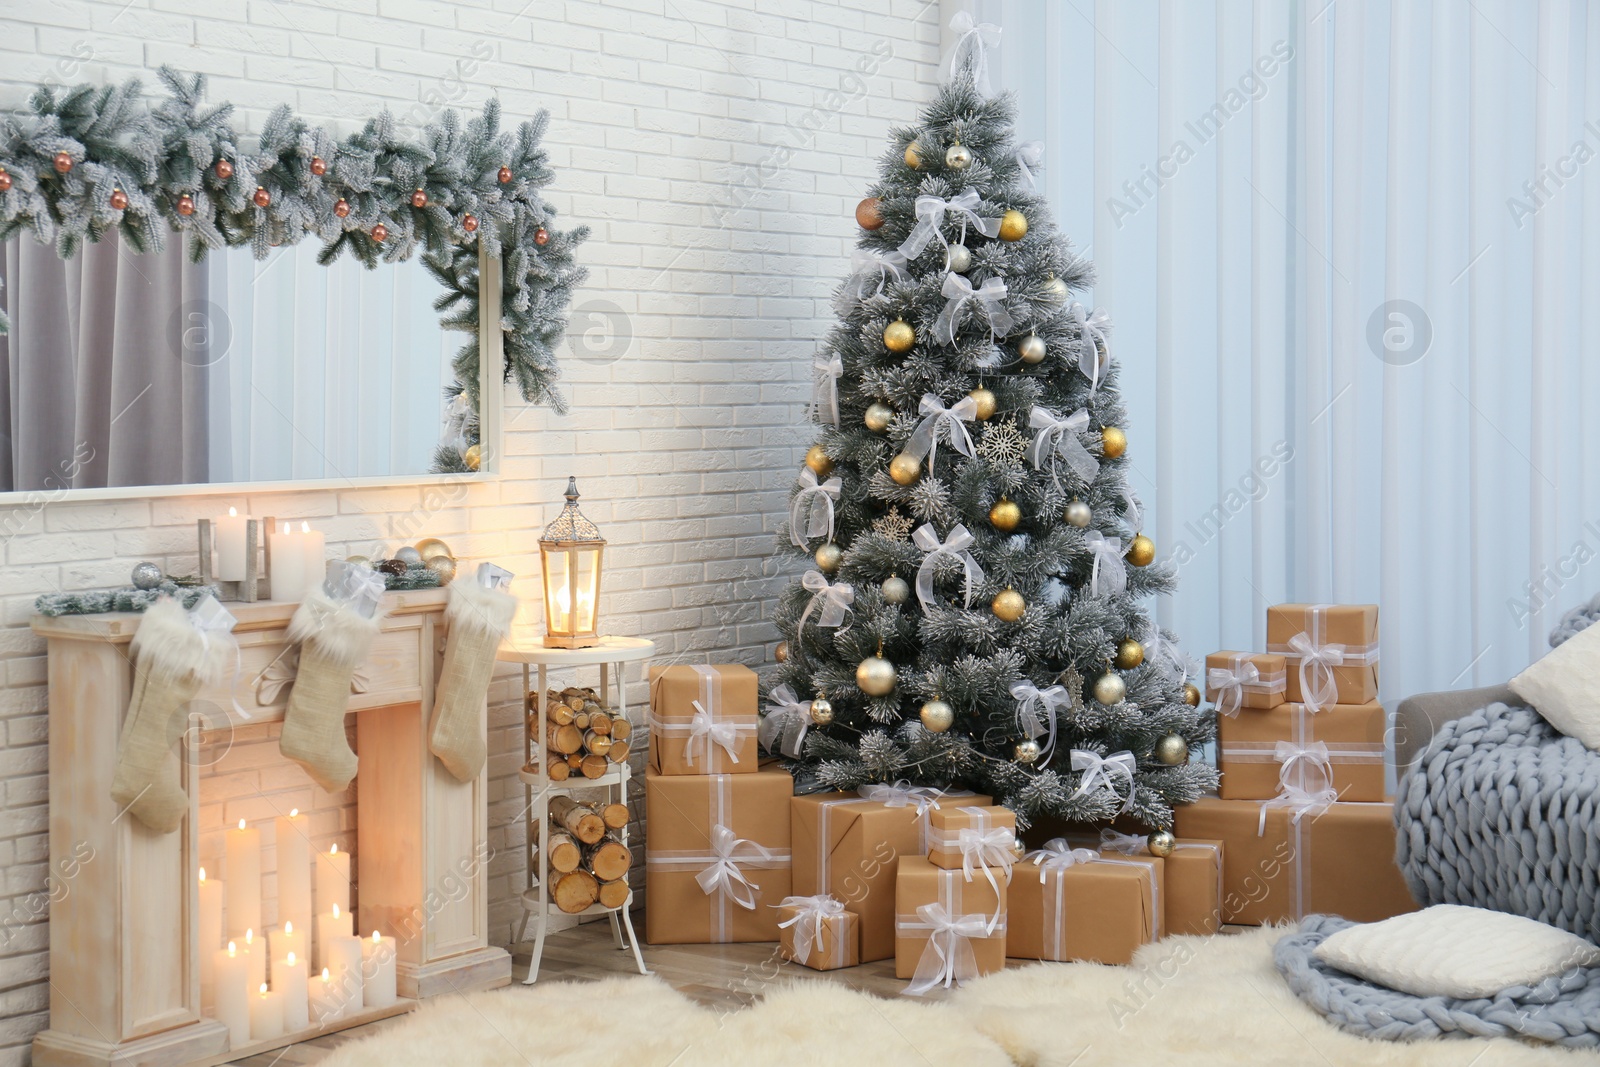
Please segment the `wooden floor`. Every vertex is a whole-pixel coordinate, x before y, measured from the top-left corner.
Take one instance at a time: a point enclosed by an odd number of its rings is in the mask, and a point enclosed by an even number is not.
[[[906,983],[894,977],[894,961],[890,959],[838,971],[818,972],[778,959],[776,944],[641,946],[647,967],[687,996],[711,1008],[724,1010],[751,1004],[776,976],[841,983],[861,991],[888,997],[897,996]],[[539,982],[592,980],[637,974],[631,953],[615,949],[607,922],[596,922],[550,935],[545,947]],[[315,1064],[344,1043],[372,1034],[405,1019],[403,1015],[233,1062],[248,1067],[290,1067],[301,1064]],[[514,946],[514,981],[519,983],[526,973],[531,943]],[[643,930],[642,916],[635,916],[636,929]]]

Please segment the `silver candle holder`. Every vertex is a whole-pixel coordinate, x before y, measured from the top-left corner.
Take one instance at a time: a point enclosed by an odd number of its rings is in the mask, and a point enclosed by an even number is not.
[[[209,518],[198,519],[199,559],[199,576],[202,585],[214,585],[219,589],[218,600],[230,602],[253,602],[270,599],[271,552],[270,541],[263,536],[264,531],[272,529],[276,519],[269,517],[262,520],[247,519],[245,525],[245,577],[241,580],[214,580],[212,569],[212,554],[214,547],[213,523]]]

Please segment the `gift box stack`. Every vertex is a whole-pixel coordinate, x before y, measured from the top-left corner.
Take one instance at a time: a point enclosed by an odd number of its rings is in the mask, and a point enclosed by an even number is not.
[[[774,765],[761,766],[757,750],[757,676],[744,665],[653,667],[650,673],[651,725],[650,758],[646,776],[646,882],[649,904],[646,913],[646,939],[653,944],[690,944],[778,941],[781,903],[791,896],[790,804],[793,791],[792,776]]]
[[[1367,923],[1415,908],[1394,860],[1395,838],[1391,801],[1385,795],[1386,711],[1377,700],[1378,621],[1376,605],[1284,604],[1268,609],[1266,654],[1219,652],[1206,657],[1206,693],[1218,711],[1219,794],[1177,809],[1176,826],[1179,836],[1224,841],[1222,918],[1229,923],[1254,924],[1297,920],[1310,913],[1330,913]]]

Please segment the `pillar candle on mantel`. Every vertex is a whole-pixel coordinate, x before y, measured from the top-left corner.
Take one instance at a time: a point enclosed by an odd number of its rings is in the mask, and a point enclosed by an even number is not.
[[[226,881],[226,920],[228,937],[242,940],[247,930],[262,929],[261,914],[261,851],[260,830],[248,827],[244,819],[240,819],[236,828],[226,831],[225,843]]]
[[[236,942],[230,941],[227,946],[214,952],[215,1013],[217,1020],[229,1029],[232,1046],[238,1048],[248,1043],[250,1031],[250,990],[248,957],[239,952]]]
[[[324,967],[332,967],[331,943],[336,939],[342,937],[351,937],[353,928],[352,917],[336,903],[330,913],[318,915],[316,936],[317,946],[317,961]]]
[[[302,972],[308,970],[309,956],[307,952],[309,927],[303,927],[287,920],[282,928],[271,931],[269,935],[273,968],[271,979],[275,985],[278,980],[278,968],[288,956],[293,956],[300,961]]]
[[[309,816],[301,815],[296,807],[288,816],[277,816],[274,821],[279,925],[290,923],[305,936],[310,934],[315,913],[311,893],[312,850],[309,838]],[[274,948],[275,959],[283,955]]]
[[[251,517],[238,515],[237,508],[229,507],[227,516],[220,516],[212,520],[214,544],[217,558],[215,575],[218,579],[224,581],[241,581],[246,577],[247,555],[247,524]]]
[[[309,995],[307,963],[306,958],[292,951],[283,959],[274,961],[272,984],[275,989],[283,994],[284,1024],[285,1031],[292,1034],[308,1028],[310,1024],[308,999]]]
[[[300,531],[293,530],[292,524],[285,522],[280,530],[268,532],[271,571],[270,576],[270,595],[273,600],[299,601],[312,589],[320,585],[325,578],[325,534],[311,529],[308,522],[302,522]]]
[[[243,941],[237,943],[238,951],[248,960],[248,988],[252,989],[267,979],[267,960],[269,953],[269,947],[265,938],[257,938],[252,930],[247,929]]]
[[[362,939],[363,957],[363,1001],[366,1007],[387,1007],[397,1002],[397,943],[393,937],[383,937],[379,931],[374,931],[370,938]]]
[[[324,967],[319,978],[313,980],[310,997],[310,1013],[312,1022],[322,1025],[338,1020],[344,1013],[345,1003],[332,979],[330,968]]]
[[[258,985],[256,993],[252,995],[250,1003],[250,1030],[252,1040],[258,1041],[281,1037],[284,1032],[284,998],[282,992],[270,990],[267,983],[263,982]]]
[[[326,853],[318,853],[315,876],[316,892],[315,908],[318,916],[330,913],[334,904],[339,905],[340,910],[348,914],[350,910],[350,855],[340,850],[335,842]]]
[[[198,873],[198,911],[199,925],[198,938],[201,978],[201,997],[204,1010],[214,1006],[215,954],[223,943],[223,922],[222,913],[224,886],[221,881],[207,878],[206,868],[200,867]]]
[[[363,943],[361,938],[347,934],[332,936],[327,943],[327,966],[344,1004],[344,1012],[349,1013],[359,1009],[364,1003],[363,984]]]

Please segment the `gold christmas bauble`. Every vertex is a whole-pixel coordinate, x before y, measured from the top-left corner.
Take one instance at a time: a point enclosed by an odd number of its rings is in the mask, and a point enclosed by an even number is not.
[[[949,730],[953,723],[953,710],[950,705],[941,699],[936,698],[923,704],[920,710],[920,717],[923,727],[932,733],[941,733]]]
[[[881,433],[887,429],[895,413],[893,408],[880,402],[874,402],[867,407],[863,417],[864,426],[874,432]]]
[[[819,726],[828,726],[834,719],[834,710],[830,702],[824,697],[820,695],[811,702],[809,709],[809,714],[813,723]]]
[[[1128,562],[1135,566],[1144,567],[1155,560],[1155,548],[1153,540],[1140,533],[1133,539],[1125,556]]]
[[[855,210],[855,217],[858,224],[864,229],[875,230],[881,227],[884,221],[881,210],[881,201],[875,197],[869,197],[860,201]]]
[[[1110,460],[1119,457],[1126,451],[1127,441],[1125,434],[1120,428],[1107,426],[1102,429],[1102,447],[1103,455]]]
[[[884,696],[893,691],[896,683],[896,670],[892,663],[880,656],[872,656],[860,661],[856,671],[856,679],[858,687],[870,696]]]
[[[1026,605],[1024,598],[1013,589],[1008,588],[996,596],[992,602],[991,607],[993,614],[1003,621],[1013,622],[1021,618],[1025,611]]]
[[[1093,693],[1094,699],[1101,703],[1109,706],[1121,702],[1126,695],[1126,685],[1124,679],[1114,671],[1109,670],[1096,679],[1093,686]]]
[[[1183,690],[1183,700],[1186,705],[1193,707],[1197,707],[1201,701],[1201,693],[1198,687],[1191,683],[1185,683]]]
[[[775,662],[782,663],[787,661],[789,657],[789,647],[787,641],[782,641],[777,644],[774,652]]]
[[[425,538],[416,542],[415,547],[422,559],[426,560],[439,555],[454,556],[448,544],[437,538]]]
[[[835,543],[829,542],[822,545],[815,551],[814,559],[819,569],[826,573],[833,573],[838,569],[842,561],[842,549]]]
[[[1002,239],[1008,241],[1018,241],[1028,232],[1028,221],[1021,211],[1014,209],[1009,209],[1002,215],[998,236]]]
[[[1156,760],[1166,766],[1176,766],[1186,763],[1189,757],[1189,748],[1185,740],[1177,734],[1169,734],[1159,739],[1154,746],[1153,753]]]
[[[880,589],[885,601],[890,604],[895,605],[903,603],[908,599],[910,592],[909,584],[902,578],[892,575],[881,583]]]
[[[900,486],[909,486],[917,482],[921,472],[920,461],[916,458],[907,453],[899,453],[892,459],[889,468],[890,477]]]
[[[1035,334],[1031,334],[1019,343],[1019,355],[1022,361],[1029,364],[1038,364],[1044,360],[1047,350],[1045,342]]]
[[[1092,519],[1091,509],[1087,504],[1075,498],[1066,508],[1064,518],[1070,524],[1079,528],[1084,528],[1089,525]]]
[[[1144,648],[1140,642],[1129,638],[1122,641],[1118,647],[1114,663],[1117,668],[1125,670],[1132,669],[1139,666],[1144,661]]]
[[[820,478],[826,478],[833,469],[833,463],[820,444],[814,444],[808,450],[805,457],[805,464]]]
[[[1036,763],[1041,753],[1040,745],[1034,739],[1023,739],[1015,744],[1013,752],[1016,761],[1026,765]]]
[[[917,141],[912,141],[905,147],[903,158],[906,165],[912,168],[918,168],[921,163],[921,158]]]
[[[480,469],[481,461],[481,450],[480,445],[475,444],[468,447],[463,454],[462,458],[465,465],[471,470],[476,471]]]
[[[1061,279],[1051,276],[1045,283],[1045,295],[1048,300],[1058,306],[1065,304],[1070,294],[1067,286]]]
[[[989,513],[989,522],[999,531],[1008,533],[1016,529],[1022,517],[1021,508],[1014,502],[1003,498],[994,504]]]
[[[955,170],[963,170],[970,166],[972,159],[972,153],[963,145],[956,143],[949,147],[945,155],[945,162],[948,167]]]
[[[916,339],[913,328],[903,320],[896,320],[886,327],[883,334],[883,339],[886,346],[892,353],[903,353],[911,349]]]
[[[428,571],[436,577],[440,586],[448,585],[456,576],[458,567],[457,562],[453,557],[443,554],[437,554],[425,559],[425,565]]]
[[[1164,858],[1171,855],[1176,846],[1176,839],[1170,831],[1160,828],[1147,836],[1147,848],[1151,855],[1160,858]]]
[[[972,267],[972,256],[970,250],[963,244],[957,243],[949,246],[946,250],[946,270],[964,274]]]
[[[974,401],[976,406],[976,418],[982,421],[987,421],[995,414],[997,402],[995,395],[992,391],[980,385],[968,394]]]
[[[345,561],[353,564],[364,565],[370,567],[372,562],[369,556],[358,554],[346,556]]]

